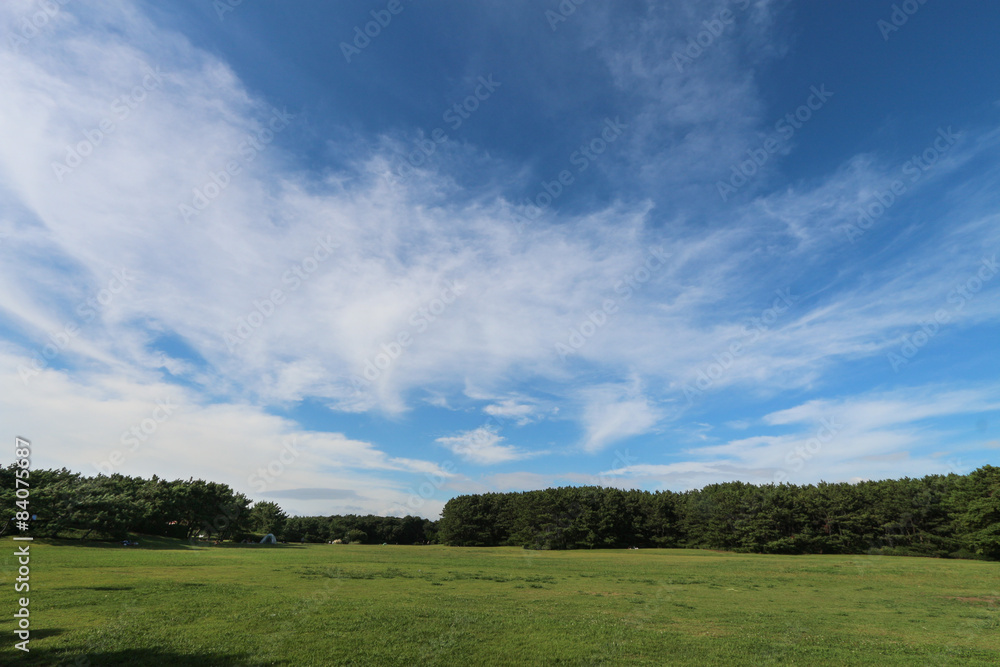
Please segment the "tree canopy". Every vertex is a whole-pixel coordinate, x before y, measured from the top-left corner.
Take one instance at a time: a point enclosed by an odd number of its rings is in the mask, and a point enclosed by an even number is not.
[[[519,493],[491,493],[459,496],[449,501],[442,512],[439,538],[443,543],[458,546],[520,546],[536,549],[570,549],[615,547],[691,547],[762,553],[877,553],[930,556],[1000,558],[1000,468],[985,466],[966,476],[934,475],[923,478],[796,486],[788,484],[758,486],[740,482],[713,484],[698,490],[685,492],[624,490],[602,487],[566,487]]]

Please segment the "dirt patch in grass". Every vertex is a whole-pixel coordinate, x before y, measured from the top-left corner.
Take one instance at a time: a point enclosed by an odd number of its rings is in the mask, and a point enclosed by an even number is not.
[[[997,606],[1000,602],[1000,598],[984,596],[985,597],[952,597],[951,599],[971,604],[980,605],[985,605],[991,607]]]

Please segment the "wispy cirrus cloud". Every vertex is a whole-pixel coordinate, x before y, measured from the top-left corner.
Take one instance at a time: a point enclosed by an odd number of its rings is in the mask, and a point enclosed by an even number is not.
[[[667,488],[697,488],[711,479],[741,480],[757,483],[839,481],[933,474],[964,473],[985,462],[973,458],[989,437],[985,433],[976,435],[947,423],[955,420],[973,422],[1000,411],[1000,393],[994,384],[965,389],[936,384],[920,387],[868,393],[846,398],[814,400],[763,416],[763,422],[785,433],[747,436],[718,444],[707,444],[689,448],[684,453],[689,460],[666,463],[638,463],[607,470],[602,475],[655,482]],[[941,448],[942,441],[949,443],[946,449]]]
[[[620,440],[650,432],[660,421],[664,415],[663,411],[655,406],[651,400],[643,394],[640,382],[637,377],[627,385],[608,385],[593,387],[583,392],[584,396],[583,412],[581,419],[585,432],[582,448],[588,452],[597,452]]]
[[[504,419],[509,419],[514,420],[517,424],[522,426],[528,424],[537,419],[539,410],[537,406],[531,404],[519,402],[514,399],[504,399],[498,402],[490,404],[482,409],[485,414]]]

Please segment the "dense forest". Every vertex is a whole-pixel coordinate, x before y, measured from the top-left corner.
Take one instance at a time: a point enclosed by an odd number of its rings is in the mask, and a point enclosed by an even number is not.
[[[685,493],[632,491],[603,487],[567,487],[520,493],[493,493],[459,496],[446,503],[439,525],[439,541],[454,546],[487,546],[510,545],[536,549],[579,549],[637,547],[676,547],[716,549],[743,552],[793,554],[849,554],[862,553],[1000,559],[1000,467],[986,466],[966,475],[933,475],[922,478],[797,486],[788,484],[757,486],[740,482],[720,483]]]
[[[138,533],[196,540],[256,540],[270,532],[283,541],[418,544],[436,542],[456,546],[521,546],[531,549],[563,549],[649,547],[703,548],[760,553],[874,553],[944,557],[1000,559],[1000,467],[986,466],[966,475],[933,475],[922,478],[797,486],[788,484],[757,486],[740,482],[720,483],[689,492],[652,492],[601,487],[567,487],[519,493],[493,493],[459,496],[448,501],[438,523],[419,517],[342,516],[290,517],[274,502],[255,502],[224,484],[195,480],[145,479],[120,475],[86,477],[65,469],[30,471],[30,531],[36,536],[120,539]],[[19,511],[15,489],[16,465],[0,469],[0,500],[14,515]]]
[[[28,479],[30,491],[27,514],[30,518],[30,534],[34,536],[124,539],[130,535],[143,534],[195,540],[258,540],[270,532],[283,541],[325,542],[339,539],[346,542],[406,544],[423,543],[436,539],[436,524],[420,517],[339,516],[323,517],[288,517],[276,503],[254,501],[224,484],[194,480],[145,479],[120,475],[86,477],[65,469],[55,470],[31,470]],[[0,503],[15,516],[21,509],[15,496],[15,476],[20,468],[12,465],[0,470]],[[8,533],[14,528],[9,524],[3,529]]]

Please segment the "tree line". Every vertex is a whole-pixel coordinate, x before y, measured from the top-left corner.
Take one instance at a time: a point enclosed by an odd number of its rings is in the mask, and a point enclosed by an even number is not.
[[[532,549],[581,549],[640,547],[703,548],[743,552],[781,554],[848,554],[871,553],[943,557],[1000,559],[1000,468],[987,465],[964,476],[954,474],[853,483],[821,483],[814,485],[721,483],[686,492],[623,490],[605,487],[563,487],[529,492],[464,495],[451,499],[444,507],[439,524],[439,541],[452,546],[521,546]]]
[[[31,535],[42,537],[68,537],[104,539],[126,539],[129,535],[140,534],[195,540],[258,540],[269,532],[282,541],[380,543],[403,544],[426,543],[436,540],[436,523],[415,516],[397,517],[364,516],[290,517],[274,502],[254,501],[225,484],[194,479],[169,481],[155,476],[149,479],[118,474],[87,477],[64,468],[56,470],[30,470],[28,503]],[[15,483],[16,464],[0,469],[0,506],[10,508],[10,518],[18,511]],[[1,527],[8,517],[0,517]],[[12,532],[9,523],[4,530]]]
[[[816,485],[721,483],[686,492],[623,490],[605,487],[565,487],[518,493],[491,493],[459,496],[448,501],[438,522],[414,516],[394,517],[352,515],[289,517],[276,502],[254,501],[225,484],[195,480],[146,479],[118,474],[87,477],[66,469],[30,471],[30,534],[34,536],[122,539],[132,534],[215,540],[257,539],[270,532],[282,541],[412,544],[441,543],[456,546],[520,546],[531,549],[562,549],[648,547],[703,548],[745,552],[787,554],[823,553],[838,554],[874,553],[944,557],[1000,559],[1000,468],[987,465],[964,476],[954,474],[853,483],[820,483]],[[0,502],[16,514],[15,464],[0,469]]]

